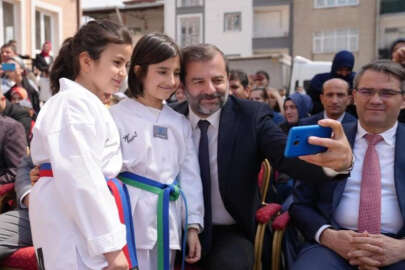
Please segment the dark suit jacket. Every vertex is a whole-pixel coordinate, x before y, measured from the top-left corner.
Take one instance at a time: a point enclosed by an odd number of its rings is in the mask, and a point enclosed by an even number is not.
[[[51,56],[50,55],[51,62],[50,60],[50,64],[47,63],[45,59],[41,53],[40,53],[38,54],[37,54],[34,60],[34,65],[42,72],[49,72],[49,68],[53,61],[53,57]]]
[[[300,120],[299,125],[316,125],[318,121],[324,118],[324,111],[323,111],[308,117],[304,118]],[[357,119],[353,116],[350,114],[346,112],[342,120],[342,124],[345,124],[350,122],[357,121]]]
[[[13,119],[4,116],[0,116],[0,184],[14,182],[15,177],[17,168],[21,160],[26,154],[26,149],[27,145],[25,133],[23,126],[18,122]]]
[[[301,231],[309,241],[314,241],[315,234],[322,225],[329,224],[336,229],[340,229],[340,227],[334,219],[333,215],[339,203],[343,193],[347,179],[341,181],[334,181],[319,183],[315,185],[310,183],[301,184],[297,186],[294,192],[294,202],[290,208],[290,214]],[[405,158],[405,125],[399,123],[396,135],[395,156],[394,172],[396,192],[398,196],[401,213],[405,223],[405,168],[404,164]],[[353,122],[344,126],[347,138],[353,147],[357,130],[357,122]],[[399,237],[405,237],[405,225],[396,236]]]
[[[220,117],[218,140],[218,153],[217,151],[219,185],[220,191],[225,207],[249,239],[253,241],[255,232],[255,212],[260,204],[257,177],[262,162],[266,157],[275,169],[286,172],[294,178],[298,178],[310,181],[322,182],[330,179],[324,174],[322,169],[297,159],[286,159],[283,154],[286,140],[286,136],[271,119],[272,115],[268,105],[236,98],[230,95],[228,100],[222,109]],[[187,116],[189,111],[187,101],[176,105],[174,109]]]

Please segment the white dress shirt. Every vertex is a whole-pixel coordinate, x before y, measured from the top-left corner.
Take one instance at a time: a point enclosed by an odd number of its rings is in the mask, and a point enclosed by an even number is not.
[[[396,234],[403,227],[403,219],[400,210],[395,186],[394,169],[396,133],[398,124],[396,123],[391,129],[379,134],[383,137],[383,141],[375,145],[376,150],[378,154],[381,171],[381,232]],[[368,144],[364,137],[367,133],[358,121],[358,128],[353,149],[353,153],[355,160],[351,174],[347,181],[342,197],[334,214],[334,218],[339,225],[344,228],[357,231],[358,226],[358,217],[360,198],[360,193],[363,163]],[[318,231],[315,238],[319,243],[319,238],[323,230],[331,225],[324,225]]]
[[[335,120],[341,122],[341,124],[345,115],[345,112],[343,112],[343,114],[337,119]],[[328,117],[326,112],[324,109],[323,116],[324,114],[324,119],[333,119],[329,117]]]
[[[205,119],[203,119],[196,115],[189,106],[189,113],[188,117],[192,125],[193,139],[196,148],[198,152],[199,150],[200,135],[201,135],[198,125],[199,120],[206,120],[211,123],[207,132],[208,138],[210,163],[211,187],[211,196],[212,218],[212,223],[220,225],[228,225],[236,223],[225,207],[220,193],[219,187],[217,154],[218,152],[218,139],[219,123],[221,110],[219,110]]]

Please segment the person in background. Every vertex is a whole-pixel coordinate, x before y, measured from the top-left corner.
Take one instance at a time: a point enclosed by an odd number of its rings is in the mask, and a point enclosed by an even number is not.
[[[401,38],[394,41],[391,46],[390,52],[391,58],[393,61],[405,66],[405,39]],[[400,113],[398,117],[398,121],[402,123],[405,123],[405,100],[401,106],[401,108]]]
[[[285,117],[286,121],[280,124],[280,128],[287,134],[291,128],[298,125],[300,120],[306,117],[308,117],[313,105],[311,98],[307,95],[298,93],[294,93],[285,99],[284,105]]]
[[[42,76],[48,76],[50,69],[51,66],[53,62],[53,58],[50,53],[51,53],[51,49],[52,47],[50,42],[46,41],[43,45],[40,53],[36,55],[36,56],[33,63],[36,68],[40,70]]]
[[[351,91],[355,74],[353,71],[355,60],[353,53],[343,50],[335,54],[332,64],[331,71],[326,73],[321,73],[314,76],[311,81],[310,86],[307,93],[312,99],[314,104],[311,114],[315,114],[323,110],[322,104],[320,100],[322,89],[324,82],[330,79],[335,78],[339,78],[345,80],[349,85],[350,91]]]
[[[0,115],[0,181],[0,185],[14,182],[17,168],[21,160],[25,156],[27,149],[27,142],[24,129],[22,124],[13,119],[6,116]]]
[[[24,156],[18,166],[15,178],[14,187],[16,194],[17,204],[17,208],[0,214],[0,260],[6,258],[20,248],[31,246],[33,245],[32,241],[30,225],[28,213],[30,192],[32,188],[30,177],[30,170],[34,168],[32,161],[30,156]]]
[[[279,113],[284,114],[284,108],[283,106],[285,98],[281,97],[281,96],[278,90],[273,88],[267,88],[267,92],[268,98],[269,96],[268,102],[270,106],[274,111]]]
[[[270,78],[269,73],[263,70],[260,70],[256,72],[254,80],[255,84],[255,87],[262,87],[267,89],[269,87],[270,83]]]
[[[230,73],[229,77],[230,91],[231,89],[230,94],[234,95],[239,98],[246,99],[248,99],[250,95],[249,80],[247,74],[241,70],[231,70]]]
[[[42,103],[46,102],[52,95],[50,87],[49,74],[50,68],[53,62],[53,58],[50,53],[52,48],[50,41],[46,41],[43,45],[40,53],[36,55],[33,63],[35,68],[40,71],[38,83],[39,89],[39,98]]]
[[[315,125],[321,119],[328,118],[336,120],[342,123],[346,123],[356,121],[356,118],[350,114],[346,112],[346,107],[350,104],[351,100],[351,96],[349,94],[349,84],[345,81],[339,78],[335,78],[329,80],[324,83],[322,92],[320,96],[321,102],[324,108],[323,111],[309,117],[300,120],[300,125]]]
[[[11,90],[16,87],[23,87],[27,91],[28,95],[28,99],[29,99],[36,114],[40,111],[39,96],[38,91],[35,87],[35,85],[26,75],[26,71],[25,71],[19,58],[13,57],[6,62],[15,64],[15,71],[6,71],[5,73],[7,77],[12,84],[11,88],[5,92],[5,96],[11,101],[11,95],[12,91]]]
[[[269,97],[265,88],[256,88],[251,91],[250,97],[249,99],[254,101],[261,102],[268,104],[269,104]],[[284,122],[286,120],[285,119],[282,114],[273,110],[273,121],[278,125]]]
[[[11,103],[3,94],[1,84],[0,87],[0,113],[2,116],[6,116],[12,118],[23,125],[25,132],[26,137],[28,142],[30,141],[32,118],[28,110],[20,105],[19,103]]]
[[[286,88],[287,90],[287,87],[283,87],[283,88],[278,89],[278,91],[283,100],[284,101],[286,97],[287,92]]]

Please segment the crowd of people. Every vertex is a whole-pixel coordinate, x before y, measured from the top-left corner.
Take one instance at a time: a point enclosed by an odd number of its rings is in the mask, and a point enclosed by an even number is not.
[[[272,88],[269,74],[261,69],[251,76],[240,70],[231,70],[223,52],[213,44],[201,44],[180,48],[169,36],[159,33],[145,34],[133,48],[131,35],[125,28],[109,21],[97,20],[85,24],[73,37],[66,39],[54,60],[51,54],[51,44],[47,41],[29,69],[23,57],[17,54],[15,43],[9,42],[1,47],[0,132],[1,166],[0,184],[15,182],[18,207],[0,215],[0,260],[22,247],[34,246],[39,269],[169,269],[173,269],[177,259],[207,269],[253,269],[254,259],[255,212],[260,206],[257,178],[263,161],[268,159],[273,169],[274,194],[269,196],[283,205],[292,217],[291,230],[299,231],[306,241],[291,237],[287,241],[302,241],[287,269],[333,269],[388,270],[405,269],[404,222],[405,218],[403,148],[403,119],[405,68],[405,40],[399,40],[392,45],[392,59],[375,61],[364,66],[355,74],[354,55],[347,51],[338,52],[334,58],[331,72],[315,75],[308,89],[299,89],[288,95],[285,90]],[[315,124],[332,128],[332,138],[309,137],[309,143],[326,147],[327,152],[295,158],[283,157],[287,137],[291,127]]]

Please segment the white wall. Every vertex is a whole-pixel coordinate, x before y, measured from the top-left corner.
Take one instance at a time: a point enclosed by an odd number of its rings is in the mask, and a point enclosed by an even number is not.
[[[175,35],[175,25],[176,17],[175,19],[176,9],[176,5],[175,0],[165,0],[164,3],[164,32],[168,35],[174,39],[176,38]]]
[[[264,7],[255,8],[254,11],[253,29],[254,33],[253,32],[254,37],[284,37],[288,36],[289,30],[289,5],[282,5],[284,6]]]
[[[206,5],[205,10],[206,14],[205,21],[205,43],[212,43],[219,47],[226,55],[233,55],[248,56],[252,55],[252,41],[253,19],[253,5],[252,0],[225,0],[217,1],[205,0]],[[224,14],[229,12],[241,12],[241,18],[242,26],[240,32],[224,32]]]
[[[381,16],[380,25],[380,39],[378,43],[379,48],[389,48],[391,44],[395,39],[400,38],[404,38],[405,34],[405,13],[398,13],[394,14],[385,14]],[[386,28],[398,28],[399,32],[388,34],[388,35],[384,33]]]
[[[205,0],[205,24],[203,28],[205,39],[204,38],[205,43],[211,43],[217,46],[227,55],[233,55],[248,56],[252,55],[252,39],[253,17],[253,5],[252,0],[220,0],[222,1]],[[174,38],[175,38],[175,19],[176,9],[174,0],[165,0],[164,13],[164,25],[165,33]],[[231,12],[241,12],[241,20],[242,24],[241,31],[235,32],[224,32],[224,13],[228,13]]]

